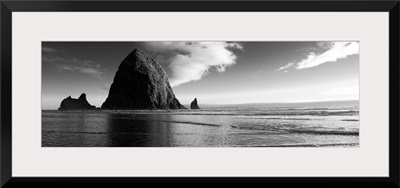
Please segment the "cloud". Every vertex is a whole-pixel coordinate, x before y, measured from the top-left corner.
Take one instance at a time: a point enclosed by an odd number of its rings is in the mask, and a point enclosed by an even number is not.
[[[243,46],[238,43],[230,42],[146,42],[145,45],[150,51],[156,52],[169,53],[174,54],[169,58],[165,59],[164,63],[168,63],[171,73],[169,80],[172,87],[180,85],[187,82],[199,80],[204,76],[208,74],[210,69],[214,68],[219,72],[224,72],[226,68],[236,63],[237,57],[232,50],[236,49],[243,50]]]
[[[328,50],[332,48],[335,43],[333,42],[323,41],[324,42],[319,42],[315,43],[317,44],[319,48],[326,50]]]
[[[287,69],[294,66],[296,64],[292,63],[288,63],[288,64],[284,66],[279,68],[280,69],[274,70],[277,71],[286,70]]]
[[[322,53],[317,54],[316,52],[310,52],[305,59],[303,59],[300,61],[296,63],[290,63],[276,70],[277,71],[285,70],[290,68],[292,67],[299,70],[304,69],[315,67],[325,63],[332,62],[336,62],[337,60],[346,58],[351,55],[359,54],[359,43],[357,42],[318,42],[317,44],[320,48],[324,50],[324,52]]]
[[[56,56],[43,56],[42,61],[45,62],[50,63],[54,63],[56,67],[59,72],[77,72],[85,74],[101,79],[102,74],[104,73],[104,69],[98,64],[92,61],[88,60],[81,60],[76,58],[68,59]]]
[[[56,53],[57,51],[57,49],[52,48],[44,46],[42,48],[42,52],[52,53]]]

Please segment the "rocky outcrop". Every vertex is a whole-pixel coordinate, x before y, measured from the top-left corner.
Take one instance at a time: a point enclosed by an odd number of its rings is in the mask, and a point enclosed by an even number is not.
[[[106,100],[102,105],[101,109],[182,109],[184,108],[176,97],[169,83],[167,75],[161,65],[148,55],[139,49],[135,49],[121,62],[116,73],[112,84],[109,90],[109,94]]]
[[[58,110],[92,110],[96,109],[96,107],[92,105],[90,105],[86,98],[86,94],[84,93],[82,93],[78,99],[75,99],[70,96],[66,98],[62,101]]]
[[[200,109],[198,105],[197,98],[195,98],[191,103],[190,108],[193,109]]]

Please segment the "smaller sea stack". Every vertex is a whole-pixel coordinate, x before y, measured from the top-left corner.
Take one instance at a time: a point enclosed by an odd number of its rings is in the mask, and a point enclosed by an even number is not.
[[[86,94],[84,93],[82,93],[78,99],[75,99],[70,96],[66,98],[62,101],[60,107],[59,106],[58,110],[92,110],[96,109],[96,107],[92,105],[90,105],[86,98]]]
[[[190,108],[193,109],[200,109],[200,107],[198,105],[197,98],[195,98],[191,103]]]

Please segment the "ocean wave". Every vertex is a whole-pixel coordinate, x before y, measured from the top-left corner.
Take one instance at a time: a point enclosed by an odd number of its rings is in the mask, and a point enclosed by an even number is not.
[[[232,128],[244,130],[249,130],[266,131],[281,131],[281,129],[279,129],[273,126],[264,125],[248,126],[235,125],[231,125]]]
[[[324,144],[325,143],[317,144],[319,143],[311,144],[305,144],[302,143],[298,144],[288,144],[270,145],[247,145],[249,146],[243,145],[237,145],[236,147],[355,147],[359,146],[359,143],[342,143]],[[234,147],[236,146],[232,146]]]
[[[340,121],[360,121],[357,119],[343,119]]]
[[[139,116],[134,115],[130,115],[128,116],[113,116],[112,119],[120,119],[127,120],[138,121],[155,122],[175,123],[180,124],[190,124],[194,125],[211,126],[218,127],[222,125],[216,124],[204,123],[200,122],[184,121],[173,121],[167,120],[149,119],[142,119],[137,117]]]
[[[142,121],[147,121],[162,122],[171,123],[186,124],[198,125],[207,126],[212,126],[217,127],[222,126],[217,124],[201,123],[197,122],[185,121],[176,121],[160,120],[154,120],[148,119],[150,120],[144,120]],[[134,120],[138,120],[140,119],[136,119]],[[141,118],[140,120],[142,120]]]
[[[273,120],[301,120],[299,121],[306,120],[316,120],[318,119],[304,118],[286,118],[272,117],[274,118],[270,117],[272,118],[264,117],[266,118],[260,117],[256,117],[258,118],[252,117],[250,118],[253,119],[258,119]]]
[[[342,131],[330,130],[298,130],[294,129],[296,130],[285,130],[292,133],[313,134],[320,135],[351,135],[358,136],[359,134],[359,132]]]
[[[246,130],[265,131],[266,134],[288,134],[292,133],[301,134],[325,135],[346,135],[350,136],[355,135],[353,136],[359,135],[359,131],[346,131],[342,130],[345,128],[339,126],[338,130],[311,130],[310,128],[320,129],[324,127],[309,127],[302,129],[295,125],[287,125],[276,127],[278,126],[264,125],[243,126],[239,125],[231,125],[232,128],[244,130]]]

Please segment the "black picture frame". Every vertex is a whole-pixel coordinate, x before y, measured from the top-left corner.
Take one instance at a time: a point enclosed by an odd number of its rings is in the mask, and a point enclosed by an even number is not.
[[[300,187],[399,187],[399,95],[399,16],[400,4],[398,0],[368,1],[362,1],[0,1],[0,36],[1,74],[0,78],[1,88],[1,95],[0,99],[1,109],[0,117],[1,121],[1,137],[0,141],[1,147],[1,177],[0,181],[2,187],[38,186],[43,187],[113,187],[152,186],[165,186],[169,185],[182,186],[224,186],[233,185],[251,187],[251,186]],[[143,11],[174,11],[183,12],[214,11],[243,11],[247,12],[262,11],[278,12],[282,11],[289,12],[389,12],[389,68],[389,100],[389,118],[390,122],[389,131],[389,177],[234,177],[140,177],[135,178],[97,177],[42,177],[38,178],[28,177],[12,177],[12,101],[12,80],[12,58],[11,54],[12,46],[12,29],[11,25],[12,17],[12,12],[74,12],[78,11],[93,12]]]

